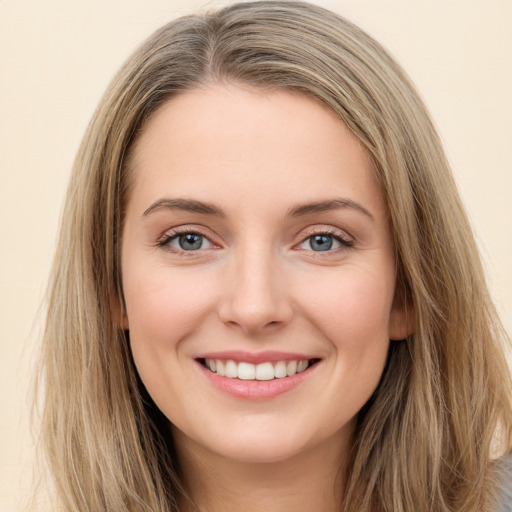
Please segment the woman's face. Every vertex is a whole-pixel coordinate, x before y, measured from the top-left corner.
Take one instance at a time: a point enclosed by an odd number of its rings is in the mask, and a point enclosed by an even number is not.
[[[390,340],[405,337],[404,312],[395,297],[395,263],[385,203],[365,151],[335,114],[317,101],[295,93],[257,90],[239,86],[213,85],[209,88],[186,92],[167,102],[147,123],[134,149],[132,165],[133,179],[122,239],[122,277],[127,314],[122,323],[129,331],[135,365],[151,397],[173,425],[175,438],[207,452],[242,461],[279,461],[315,448],[348,442],[357,413],[375,390],[383,370]]]

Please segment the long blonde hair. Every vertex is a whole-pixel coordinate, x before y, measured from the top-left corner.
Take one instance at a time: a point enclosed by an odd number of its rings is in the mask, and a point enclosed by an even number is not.
[[[210,14],[180,18],[157,31],[130,57],[109,86],[89,126],[76,159],[64,209],[60,237],[49,288],[41,371],[44,394],[41,437],[61,505],[68,511],[176,511],[185,494],[165,419],[143,390],[131,358],[127,336],[115,321],[115,308],[123,305],[119,258],[120,239],[129,187],[128,162],[131,146],[153,112],[175,95],[208,83],[222,81],[246,83],[257,87],[293,90],[319,99],[335,111],[370,154],[389,209],[395,247],[399,290],[415,315],[415,332],[405,341],[393,343],[380,385],[359,415],[350,461],[343,511],[401,512],[490,511],[495,507],[497,470],[490,454],[498,438],[502,454],[512,447],[511,381],[503,350],[507,340],[487,291],[477,248],[439,140],[425,107],[402,70],[381,46],[359,28],[327,10],[302,2],[265,1],[232,5]]]

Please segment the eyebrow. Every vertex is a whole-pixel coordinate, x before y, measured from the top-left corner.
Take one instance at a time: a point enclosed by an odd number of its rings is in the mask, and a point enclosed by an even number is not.
[[[373,215],[362,205],[352,200],[343,198],[336,198],[323,201],[307,203],[307,204],[295,206],[288,212],[287,216],[296,217],[302,216],[334,210],[347,208],[352,209],[364,214],[372,220],[375,220]]]
[[[226,216],[223,210],[214,204],[191,199],[179,198],[161,198],[154,202],[144,211],[143,216],[146,216],[155,211],[162,210],[180,210],[221,217]],[[362,205],[352,200],[343,198],[336,198],[322,201],[313,202],[295,206],[287,212],[286,217],[298,217],[339,209],[349,208],[364,214],[372,220],[374,220],[373,215]]]
[[[162,198],[153,203],[144,211],[143,216],[146,216],[155,211],[163,209],[177,210],[181,210],[203,214],[219,216],[220,217],[225,217],[224,211],[213,204],[195,200],[178,198],[174,199],[166,198]]]

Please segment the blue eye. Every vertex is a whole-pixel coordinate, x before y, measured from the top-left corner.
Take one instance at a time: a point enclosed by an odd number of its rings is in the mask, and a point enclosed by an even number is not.
[[[331,250],[333,246],[335,241],[331,235],[318,234],[308,238],[309,245],[312,250],[317,251],[326,251]]]
[[[210,248],[212,245],[210,241],[204,236],[200,234],[196,233],[184,233],[171,237],[173,238],[168,239],[167,244],[172,247],[184,251],[196,251],[202,249]]]
[[[317,252],[325,252],[337,249],[343,246],[348,247],[352,247],[352,242],[330,234],[323,233],[319,233],[308,237],[300,244],[301,249],[310,250]]]

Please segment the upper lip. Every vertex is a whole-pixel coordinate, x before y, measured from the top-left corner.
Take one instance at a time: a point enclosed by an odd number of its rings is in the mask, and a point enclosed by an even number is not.
[[[266,362],[272,362],[298,360],[296,361],[313,359],[316,357],[308,355],[297,353],[277,351],[272,351],[252,352],[236,350],[229,351],[224,351],[204,353],[198,356],[197,359],[233,360],[239,362],[245,362],[254,364],[258,364]]]

